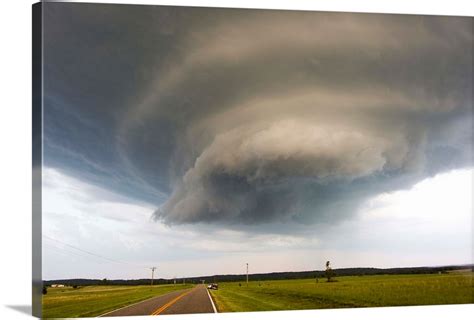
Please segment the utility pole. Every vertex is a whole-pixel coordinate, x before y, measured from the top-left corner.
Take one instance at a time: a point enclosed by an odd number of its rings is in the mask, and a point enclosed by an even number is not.
[[[154,271],[158,268],[154,267],[149,268],[151,269],[152,273],[151,281],[151,285],[153,286],[154,276]]]
[[[248,288],[248,263],[246,263],[246,282]]]

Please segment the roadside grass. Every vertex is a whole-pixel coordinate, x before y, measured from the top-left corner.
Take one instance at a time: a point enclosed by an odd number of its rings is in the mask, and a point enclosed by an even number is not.
[[[58,288],[48,288],[48,293],[43,296],[43,318],[62,318],[85,317],[94,317],[119,308],[156,296],[179,290],[194,287],[190,284],[185,285],[161,285],[147,286],[143,285],[137,286],[85,286],[74,289],[72,287]]]
[[[410,275],[389,275],[353,276],[337,277],[337,282],[327,282],[321,278],[317,283],[315,279],[292,280],[258,281],[249,282],[248,288],[243,280],[240,287],[238,282],[219,283],[219,290],[210,290],[219,312],[291,310],[358,307],[402,306],[418,305],[457,304],[474,303],[473,273],[468,271],[463,273]]]

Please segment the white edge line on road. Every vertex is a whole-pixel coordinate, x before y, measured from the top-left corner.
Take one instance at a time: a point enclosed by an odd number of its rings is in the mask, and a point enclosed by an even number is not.
[[[141,301],[139,301],[130,305],[127,305],[118,309],[113,310],[105,313],[96,317],[96,318],[101,317],[102,317],[111,313],[127,308],[138,304],[146,301],[151,300],[158,297],[159,296],[155,296]]]
[[[214,312],[214,313],[218,313],[213,300],[210,294],[208,289],[206,289],[207,292],[213,308]]]
[[[100,315],[96,317],[96,318],[105,316],[111,313],[127,308],[153,299],[168,294],[168,293],[164,293],[166,294],[160,295],[159,295],[143,300],[137,302],[129,305],[127,305],[118,309],[113,310]],[[177,292],[175,291],[171,291],[170,293]]]

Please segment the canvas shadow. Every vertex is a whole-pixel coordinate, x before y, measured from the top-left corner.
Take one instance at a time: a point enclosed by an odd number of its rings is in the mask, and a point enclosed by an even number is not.
[[[27,315],[32,315],[32,306],[30,305],[6,305],[6,307],[7,307],[14,310]]]

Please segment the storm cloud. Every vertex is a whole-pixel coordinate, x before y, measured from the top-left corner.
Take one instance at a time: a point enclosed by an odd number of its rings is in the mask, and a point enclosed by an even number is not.
[[[259,10],[68,4],[46,3],[45,34],[45,161],[90,181],[155,205],[154,219],[170,224],[201,223],[239,224],[304,223],[334,222],[352,218],[365,199],[386,192],[407,188],[426,178],[445,171],[472,166],[472,18]]]

